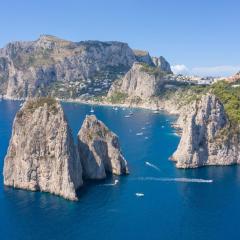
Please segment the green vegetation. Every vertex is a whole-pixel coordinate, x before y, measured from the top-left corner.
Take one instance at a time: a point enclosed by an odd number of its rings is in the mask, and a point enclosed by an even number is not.
[[[135,97],[131,98],[131,103],[134,104],[138,104],[142,102],[142,101],[141,97],[137,96],[133,96]]]
[[[102,96],[95,96],[91,99],[96,102],[100,102],[101,103],[104,99],[105,96],[104,95]]]
[[[148,73],[148,74],[153,75],[156,77],[160,78],[165,76],[167,74],[159,69],[160,68],[149,66],[149,65],[145,63],[141,63],[142,67],[141,66],[141,71]]]
[[[240,87],[232,87],[232,84],[230,84],[224,81],[222,81],[215,84],[214,84],[210,87],[210,91],[218,97],[223,104],[226,112],[232,125],[240,127]]]
[[[124,103],[124,102],[128,96],[128,94],[120,92],[115,92],[109,99],[111,103],[115,104],[116,103]]]
[[[240,124],[240,87],[233,87],[233,84],[229,84],[228,82],[224,81],[220,81],[210,86],[195,86],[187,85],[189,86],[184,86],[176,90],[167,90],[161,94],[161,98],[169,99],[173,99],[175,98],[178,102],[180,106],[185,105],[192,102],[192,101],[200,99],[202,95],[206,94],[210,92],[217,96],[224,106],[224,108],[232,126],[239,128]]]
[[[29,99],[25,107],[26,111],[30,111],[32,114],[37,108],[42,107],[46,104],[48,105],[49,110],[55,114],[57,113],[57,102],[54,98],[48,97],[43,97],[39,98],[30,100]],[[19,114],[22,114],[20,111]]]

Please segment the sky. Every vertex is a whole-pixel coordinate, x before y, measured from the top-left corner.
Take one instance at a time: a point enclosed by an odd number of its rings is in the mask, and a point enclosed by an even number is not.
[[[240,70],[240,0],[234,0],[113,0],[20,0],[1,0],[0,10],[0,47],[4,47],[8,42],[20,40],[36,40],[40,34],[50,34],[65,39],[74,41],[93,40],[109,41],[113,40],[127,42],[131,48],[146,50],[153,56],[164,56],[170,63],[175,73],[184,73],[189,74],[223,76],[231,75]]]

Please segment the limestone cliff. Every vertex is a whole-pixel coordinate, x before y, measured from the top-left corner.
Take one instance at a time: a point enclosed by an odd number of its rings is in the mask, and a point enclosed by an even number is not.
[[[163,56],[158,57],[160,58],[154,57],[152,57],[152,61],[156,67],[157,67],[162,71],[167,72],[165,73],[171,74],[173,73],[171,69],[170,65]]]
[[[200,100],[197,100],[189,107],[187,112],[181,119],[183,130],[180,142],[176,151],[171,158],[176,161],[176,166],[179,168],[193,168],[208,165],[228,165],[238,163],[240,163],[240,158],[239,154],[240,148],[239,133],[231,129],[230,123],[224,109],[223,105],[215,95],[209,94],[202,96]]]
[[[155,66],[154,65],[152,58],[148,52],[146,51],[145,51],[134,49],[133,51],[135,55],[136,61],[136,62],[140,62],[145,63],[151,66]]]
[[[101,88],[103,91],[109,87],[112,81],[116,79],[118,75],[126,72],[132,65],[135,60],[135,56],[133,52],[126,43],[116,42],[85,41],[79,42],[74,42],[68,41],[47,35],[43,35],[36,41],[10,43],[4,48],[0,49],[0,93],[12,98],[24,98],[28,96],[39,96],[52,95],[60,97],[75,97],[86,93],[90,94],[95,93]]]
[[[108,93],[108,97],[110,97],[114,94],[119,92],[125,94],[131,98],[138,97],[142,99],[147,99],[154,96],[158,95],[160,89],[164,82],[164,77],[165,73],[160,71],[155,67],[151,67],[141,63],[134,63],[132,67],[126,74],[123,78],[115,82],[111,87]]]
[[[61,105],[53,99],[41,98],[40,99],[28,100],[19,111],[16,116],[14,121],[12,135],[7,154],[4,161],[4,184],[8,186],[35,191],[36,190],[52,193],[63,197],[70,200],[77,200],[76,189],[82,185],[82,170],[80,160],[74,144],[71,132],[63,112]]]
[[[48,35],[43,35],[35,41],[17,42],[10,43],[5,47],[0,49],[0,95],[4,95],[7,98],[23,98],[41,96],[48,96],[57,97],[63,99],[75,98],[90,99],[94,97],[106,95],[112,83],[117,79],[121,78],[132,66],[134,62],[142,62],[150,66],[155,66],[151,57],[148,52],[137,50],[133,51],[126,43],[111,41],[107,42],[95,41],[88,41],[72,42]],[[161,71],[169,72],[169,65],[165,59],[160,58],[156,63]]]
[[[106,177],[107,172],[119,175],[128,173],[127,163],[121,153],[120,148],[118,137],[112,132],[100,121],[93,115],[86,117],[80,130],[78,136],[78,149],[83,169],[83,177],[87,179],[102,179]]]
[[[151,57],[149,53],[147,51],[137,50],[133,50],[135,55],[136,61],[137,62],[145,63],[152,67],[157,67],[159,70],[169,74],[172,74],[171,67],[169,63],[167,61],[163,56],[157,57]]]

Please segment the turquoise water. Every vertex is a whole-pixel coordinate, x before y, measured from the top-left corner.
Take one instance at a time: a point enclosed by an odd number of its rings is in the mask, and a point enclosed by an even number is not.
[[[147,110],[133,110],[134,114],[131,118],[124,117],[130,111],[121,109],[115,111],[108,107],[95,107],[95,114],[111,129],[119,135],[123,153],[129,164],[131,173],[128,177],[114,177],[102,182],[90,183],[80,191],[80,202],[71,202],[46,193],[32,192],[11,189],[3,186],[2,174],[0,178],[0,239],[80,239],[84,240],[91,239],[157,239],[170,240],[181,239],[188,240],[240,239],[240,231],[239,224],[240,210],[238,206],[240,201],[240,170],[239,166],[202,168],[193,170],[180,170],[175,168],[174,163],[167,159],[173,153],[179,141],[170,125],[174,118],[168,115],[160,114],[155,114]],[[0,101],[0,166],[2,172],[3,162],[11,133],[11,128],[14,116],[19,107],[20,102],[8,101]],[[64,103],[64,109],[75,137],[86,114],[89,114],[90,106],[84,105]],[[162,181],[166,178],[180,178],[211,179],[214,183]],[[115,178],[119,178],[119,184],[115,186],[105,185],[113,182]],[[137,197],[135,193],[144,193],[144,197]],[[135,135],[141,131],[144,135]],[[147,160],[149,165],[144,164]]]

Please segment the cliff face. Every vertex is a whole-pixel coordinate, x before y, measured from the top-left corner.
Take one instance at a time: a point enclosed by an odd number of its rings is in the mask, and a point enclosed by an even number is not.
[[[120,148],[118,137],[112,132],[100,121],[93,115],[86,117],[80,130],[78,136],[78,148],[83,168],[83,177],[87,179],[102,179],[106,177],[107,172],[119,175],[128,173],[127,163],[121,153]]]
[[[77,200],[76,189],[82,185],[82,170],[80,160],[73,141],[72,135],[60,104],[52,99],[41,98],[36,100],[28,100],[16,115],[13,126],[13,131],[8,150],[4,163],[4,185],[35,191],[36,190],[52,193],[63,197],[70,200]]]
[[[230,130],[230,124],[221,102],[213,94],[203,95],[200,100],[195,101],[188,109],[187,114],[183,117],[181,117],[181,123],[183,130],[180,142],[176,151],[171,158],[177,162],[176,166],[179,168],[193,168],[208,165],[228,165],[238,163],[240,162],[239,150],[240,151],[239,133],[235,133]]]
[[[163,56],[158,57],[160,58],[154,57],[152,57],[152,60],[155,66],[159,68],[160,70],[165,72],[169,74],[172,74],[173,72],[172,73],[170,65]]]
[[[140,62],[145,63],[151,66],[155,66],[154,65],[153,61],[150,55],[147,51],[138,50],[134,49],[136,50],[133,50],[135,55],[136,61],[136,62]]]
[[[154,96],[155,95],[157,95],[159,91],[161,86],[164,82],[164,78],[161,74],[161,72],[157,72],[158,70],[154,67],[149,67],[144,65],[140,63],[134,63],[132,67],[126,74],[124,77],[113,84],[108,93],[108,96],[111,97],[114,93],[119,92],[124,93],[131,97],[131,98],[136,97],[138,97],[142,99],[147,99]]]
[[[99,87],[97,80],[101,81],[104,79],[109,79],[105,83],[106,87],[110,85],[111,81],[115,80],[119,74],[126,72],[132,65],[135,60],[135,56],[132,50],[125,43],[117,42],[105,42],[93,41],[77,42],[77,43],[64,40],[52,36],[42,35],[37,41],[27,42],[17,42],[8,44],[5,48],[0,49],[0,94],[6,94],[7,97],[20,98],[28,96],[40,96],[50,94],[57,96],[63,94],[60,89],[65,88],[65,92],[68,92],[67,97],[88,93]]]
[[[112,42],[89,41],[74,42],[68,41],[49,35],[42,35],[38,40],[34,41],[9,43],[6,47],[0,49],[0,95],[4,95],[8,98],[23,98],[37,96],[50,96],[67,99],[72,98],[82,98],[87,99],[92,97],[105,95],[114,81],[120,78],[132,67],[133,63],[138,61],[145,63],[150,66],[155,66],[151,57],[147,52],[141,51],[133,51],[126,43],[111,41]],[[161,71],[169,72],[169,64],[160,57],[156,63]]]

